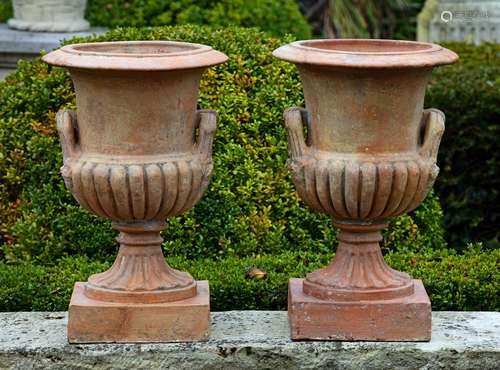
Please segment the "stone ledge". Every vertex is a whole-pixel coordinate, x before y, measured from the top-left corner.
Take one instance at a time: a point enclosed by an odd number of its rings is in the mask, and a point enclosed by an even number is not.
[[[362,342],[292,342],[289,338],[289,330],[286,312],[262,311],[233,311],[212,313],[212,329],[210,341],[200,343],[134,344],[119,345],[115,344],[68,345],[66,335],[67,313],[22,312],[18,313],[0,313],[0,369],[190,369],[369,369],[497,369],[500,362],[500,312],[433,312],[433,340],[428,343]]]

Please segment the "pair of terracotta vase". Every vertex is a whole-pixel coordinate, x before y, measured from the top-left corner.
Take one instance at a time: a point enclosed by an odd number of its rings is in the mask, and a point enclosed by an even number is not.
[[[289,142],[289,164],[298,193],[309,207],[331,215],[340,232],[336,256],[328,267],[309,273],[305,279],[291,279],[289,285],[289,315],[292,339],[429,341],[431,330],[431,305],[422,283],[387,266],[380,251],[381,231],[387,224],[387,219],[413,210],[422,202],[437,176],[436,156],[444,127],[444,115],[435,109],[423,110],[425,89],[433,66],[455,62],[457,55],[437,45],[403,41],[379,40],[312,40],[292,43],[274,51],[275,57],[296,63],[303,81],[306,108],[290,108],[284,113]],[[207,281],[195,281],[190,274],[176,270],[167,265],[162,254],[160,233],[165,227],[164,219],[182,213],[198,201],[208,184],[212,169],[212,144],[216,127],[216,112],[196,109],[199,84],[204,68],[226,62],[227,56],[204,45],[177,42],[140,41],[69,45],[42,57],[46,63],[69,68],[76,92],[77,112],[62,109],[56,117],[64,155],[62,174],[66,184],[81,206],[98,215],[112,220],[114,229],[119,231],[120,248],[116,261],[108,271],[91,276],[86,283],[76,283],[69,309],[68,337],[70,342],[148,342],[204,340],[209,334],[209,290]]]

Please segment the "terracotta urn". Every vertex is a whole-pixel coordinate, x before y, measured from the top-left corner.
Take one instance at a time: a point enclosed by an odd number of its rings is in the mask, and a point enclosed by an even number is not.
[[[12,0],[14,17],[8,20],[8,25],[10,28],[29,31],[44,32],[70,32],[85,31],[89,29],[90,25],[84,18],[87,0]]]
[[[63,150],[64,164],[61,171],[66,185],[81,206],[98,216],[112,220],[112,227],[119,231],[120,248],[114,264],[108,271],[91,276],[86,283],[76,283],[69,309],[68,337],[70,342],[138,342],[199,340],[207,338],[209,321],[209,294],[207,281],[195,281],[189,273],[176,270],[166,264],[162,253],[160,232],[165,228],[165,219],[182,213],[197,203],[208,184],[212,169],[212,143],[216,126],[216,111],[196,110],[199,84],[204,68],[226,62],[227,56],[205,45],[162,41],[140,41],[78,44],[65,46],[44,56],[43,60],[50,64],[67,68],[71,74],[76,94],[77,112],[65,109],[57,113],[57,124]]]
[[[304,202],[313,209],[331,215],[335,226],[340,229],[338,250],[330,266],[308,273],[305,279],[291,279],[289,283],[289,315],[292,339],[429,341],[431,332],[431,306],[422,282],[389,267],[385,262],[380,250],[381,230],[387,226],[388,219],[411,211],[420,205],[433,185],[438,173],[436,162],[439,144],[444,130],[444,114],[436,109],[423,110],[425,90],[433,67],[455,62],[458,55],[437,45],[405,41],[336,39],[293,42],[274,51],[276,57],[297,64],[303,84],[306,108],[289,108],[284,114],[289,140],[289,164],[298,193]]]

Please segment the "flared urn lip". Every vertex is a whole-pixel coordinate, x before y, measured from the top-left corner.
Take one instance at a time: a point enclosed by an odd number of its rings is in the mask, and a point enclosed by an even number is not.
[[[436,44],[412,41],[371,39],[319,39],[298,41],[282,46],[272,52],[275,57],[297,64],[314,65],[328,67],[355,68],[422,68],[455,63],[458,59],[458,55],[452,51]]]
[[[70,44],[62,47],[43,56],[42,60],[49,64],[69,68],[100,70],[154,71],[165,71],[186,69],[205,68],[226,62],[228,58],[225,54],[216,50],[209,46],[200,44],[175,41],[120,41],[116,42],[105,42]]]

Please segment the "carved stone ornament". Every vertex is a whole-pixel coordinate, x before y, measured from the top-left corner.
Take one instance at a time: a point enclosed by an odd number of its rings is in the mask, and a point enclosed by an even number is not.
[[[199,82],[204,69],[228,60],[224,54],[204,45],[161,41],[139,41],[68,45],[43,57],[44,62],[69,68],[76,92],[77,111],[63,109],[57,115],[57,124],[63,150],[64,164],[61,171],[67,186],[81,206],[99,216],[112,220],[113,228],[119,231],[120,248],[114,264],[108,271],[91,276],[86,283],[76,283],[69,310],[68,337],[71,342],[108,342],[179,341],[207,339],[209,323],[209,299],[207,282],[196,282],[189,273],[176,270],[166,264],[162,253],[160,232],[165,228],[165,219],[182,213],[197,203],[207,186],[212,172],[212,144],[216,127],[216,111],[196,110]]]
[[[87,0],[12,0],[14,17],[8,20],[8,26],[14,29],[39,32],[75,32],[88,30],[90,27],[89,23],[84,18]]]
[[[291,279],[289,287],[289,314],[292,339],[375,340],[429,340],[431,331],[431,306],[421,281],[412,279],[408,274],[394,270],[386,264],[380,250],[381,230],[386,227],[388,219],[411,211],[420,205],[433,185],[438,173],[436,162],[439,144],[444,130],[444,114],[436,109],[423,110],[425,90],[433,66],[452,63],[458,59],[455,53],[434,44],[386,40],[345,40],[301,41],[286,45],[274,51],[276,57],[295,63],[299,69],[304,89],[306,108],[288,108],[284,114],[289,140],[289,164],[298,193],[310,208],[331,215],[340,232],[337,253],[329,266],[307,274],[305,279]]]

